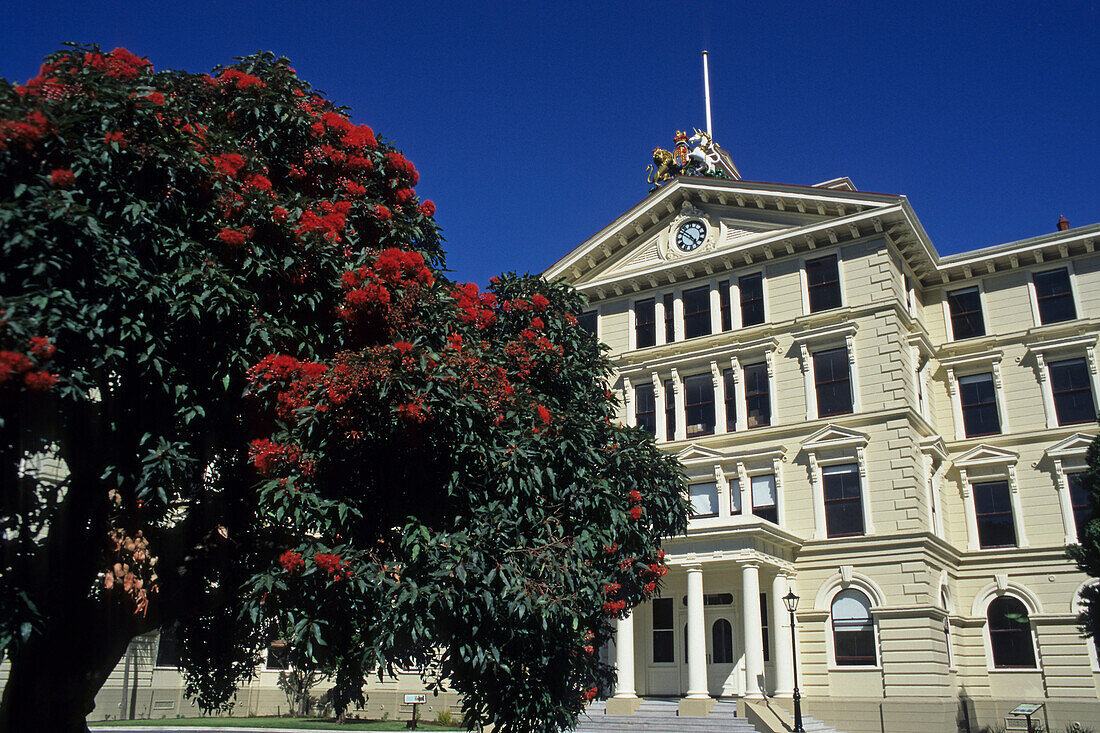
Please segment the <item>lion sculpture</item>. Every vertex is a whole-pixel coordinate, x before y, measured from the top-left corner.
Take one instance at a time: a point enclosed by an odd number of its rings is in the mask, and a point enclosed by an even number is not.
[[[679,169],[675,162],[673,154],[669,151],[659,147],[653,149],[653,164],[647,167],[647,182],[658,185],[672,179]]]

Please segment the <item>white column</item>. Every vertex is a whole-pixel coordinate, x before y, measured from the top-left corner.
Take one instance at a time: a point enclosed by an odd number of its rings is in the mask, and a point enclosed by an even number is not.
[[[813,534],[813,539],[824,539],[827,535],[826,518],[823,491],[823,485],[815,451],[808,451],[814,523]]]
[[[709,292],[709,299],[711,322],[711,334],[717,334],[722,333],[721,310],[720,293],[716,283],[711,282]]]
[[[656,345],[662,345],[666,343],[665,320],[665,311],[663,298],[658,293],[655,297],[655,321]]]
[[[1056,409],[1053,400],[1053,395],[1052,388],[1049,382],[1047,369],[1043,353],[1035,353],[1035,358],[1037,366],[1037,373],[1043,402],[1046,421],[1046,428],[1051,429],[1057,427]]]
[[[702,570],[701,565],[686,566],[687,578],[688,620],[687,638],[688,650],[688,683],[687,698],[710,698],[707,686],[705,624]]]
[[[813,420],[817,418],[816,393],[813,381],[812,358],[809,352],[807,344],[803,343],[800,346],[800,367],[803,375],[806,406],[806,420]]]
[[[663,381],[659,378],[658,374],[654,372],[651,377],[654,388],[655,416],[655,441],[661,442],[671,439],[666,434],[665,403],[665,394]]]
[[[675,341],[679,342],[684,340],[684,317],[683,302],[679,291],[677,291],[674,297],[673,304]]]
[[[1078,543],[1078,539],[1075,520],[1072,509],[1072,501],[1067,476],[1061,459],[1055,459],[1054,463],[1055,467],[1060,510],[1064,527],[1066,545]]]
[[[773,696],[788,697],[793,694],[793,654],[790,627],[790,616],[782,599],[790,589],[789,578],[780,572],[773,578],[769,608],[772,618],[774,662],[775,672]]]
[[[973,550],[979,549],[980,545],[974,500],[971,487],[966,469],[960,469],[960,477],[963,500],[965,518],[968,532],[968,549]]]
[[[634,648],[633,614],[629,614],[625,618],[616,620],[616,662],[617,678],[614,698],[636,698],[635,683]]]
[[[727,432],[726,428],[725,387],[725,383],[724,376],[716,361],[711,361],[710,366],[712,374],[712,381],[714,389],[715,419],[715,434],[721,434]]]
[[[634,391],[633,386],[629,378],[623,377],[623,404],[625,415],[625,424],[632,427],[636,425],[636,414],[634,404]]]
[[[675,414],[676,422],[674,440],[684,440],[687,438],[686,431],[686,396],[682,386],[682,382],[675,367],[672,371],[672,379],[674,395]]]
[[[761,683],[764,672],[763,643],[760,607],[759,562],[748,561],[741,564],[742,578],[746,681],[745,694],[747,698],[763,698],[763,692]]]

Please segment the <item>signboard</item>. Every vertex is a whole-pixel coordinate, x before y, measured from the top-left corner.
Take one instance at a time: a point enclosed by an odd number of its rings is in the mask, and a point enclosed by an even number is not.
[[[1014,710],[1010,711],[1010,715],[1016,715],[1029,716],[1033,714],[1044,706],[1041,704],[1035,704],[1026,703],[1018,705]]]
[[[426,703],[426,694],[404,694],[404,704],[422,704]]]

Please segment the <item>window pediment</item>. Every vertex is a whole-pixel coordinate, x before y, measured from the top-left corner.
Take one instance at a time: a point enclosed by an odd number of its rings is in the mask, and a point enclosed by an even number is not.
[[[1043,453],[1047,456],[1053,458],[1083,457],[1096,436],[1089,435],[1084,433],[1076,433],[1048,447]]]
[[[870,437],[864,433],[835,425],[829,424],[814,433],[801,443],[803,450],[814,451],[833,448],[846,448],[866,446]]]
[[[693,443],[687,446],[676,454],[676,458],[683,462],[689,462],[703,460],[708,460],[710,461],[723,459],[729,457],[717,451]]]
[[[962,469],[983,466],[1009,465],[1017,463],[1019,456],[1016,452],[992,446],[981,444],[961,455],[954,462],[955,466]]]

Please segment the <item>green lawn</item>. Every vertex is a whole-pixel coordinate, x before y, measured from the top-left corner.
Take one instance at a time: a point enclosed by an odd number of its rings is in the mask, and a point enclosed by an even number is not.
[[[286,718],[260,717],[250,718],[205,717],[201,718],[177,718],[154,720],[110,721],[89,723],[91,729],[101,726],[122,727],[126,726],[161,727],[168,729],[193,726],[212,727],[267,728],[289,730],[377,731],[393,731],[406,730],[406,721],[387,721],[351,722],[341,725],[337,724],[330,719],[316,718]],[[421,720],[417,730],[433,731],[459,731],[465,728],[450,726],[442,726],[436,723]]]

